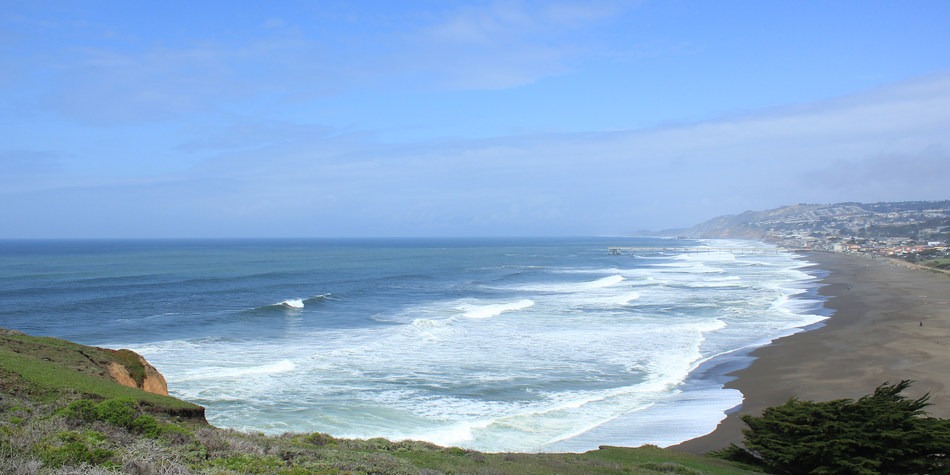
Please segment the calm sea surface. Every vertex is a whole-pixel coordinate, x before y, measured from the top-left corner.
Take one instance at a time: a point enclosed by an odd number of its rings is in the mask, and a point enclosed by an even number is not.
[[[710,432],[728,409],[742,401],[739,392],[722,389],[722,373],[743,364],[744,351],[822,319],[821,301],[815,293],[818,271],[791,254],[673,253],[609,256],[607,246],[763,246],[746,242],[662,240],[635,238],[573,238],[567,239],[189,240],[159,241],[0,241],[0,326],[99,346],[131,348],[141,353],[167,377],[172,394],[207,407],[209,421],[219,426],[270,433],[319,431],[345,437],[409,438],[490,451],[585,451],[601,445],[671,444]]]

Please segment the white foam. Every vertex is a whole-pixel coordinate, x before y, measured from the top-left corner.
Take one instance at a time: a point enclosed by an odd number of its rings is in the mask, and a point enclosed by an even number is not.
[[[707,266],[703,262],[694,260],[678,262],[659,263],[650,265],[658,272],[664,273],[699,274],[724,273],[726,271],[720,268]]]
[[[442,328],[446,326],[449,322],[446,320],[436,320],[421,318],[419,318],[412,321],[412,326],[418,328],[426,329],[433,328]]]
[[[535,305],[535,301],[528,299],[523,299],[515,302],[488,304],[467,304],[461,305],[457,308],[465,313],[462,315],[467,318],[478,319],[483,319],[495,317],[507,312],[523,310],[531,307]]]
[[[490,427],[491,421],[476,421],[456,423],[430,431],[418,432],[409,438],[416,440],[426,440],[439,445],[446,446],[455,446],[464,445],[473,439],[475,431]]]
[[[303,300],[298,298],[299,299],[290,299],[282,301],[278,305],[291,309],[303,309],[305,305]]]
[[[640,294],[637,292],[628,292],[617,297],[613,302],[614,304],[619,305],[627,305],[636,300],[640,299]]]
[[[615,286],[626,280],[623,275],[615,274],[592,281],[560,283],[541,283],[518,286],[513,287],[512,290],[531,292],[562,293],[571,293],[582,292],[614,286]]]
[[[261,375],[269,375],[290,372],[296,370],[296,364],[289,360],[284,359],[276,362],[262,365],[252,366],[220,367],[206,367],[196,370],[177,378],[177,381],[218,380],[232,380],[248,376]]]
[[[303,300],[303,303],[314,303],[329,300],[335,300],[330,293],[319,294],[315,295]]]

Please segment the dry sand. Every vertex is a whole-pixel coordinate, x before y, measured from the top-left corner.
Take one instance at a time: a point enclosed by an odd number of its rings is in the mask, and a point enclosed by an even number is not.
[[[723,448],[742,439],[741,432],[746,426],[738,417],[745,414],[758,415],[766,407],[782,404],[792,397],[817,401],[862,397],[883,383],[908,379],[916,381],[905,394],[913,398],[930,392],[933,405],[927,409],[934,416],[950,419],[950,276],[899,265],[893,260],[817,252],[808,254],[806,258],[829,272],[819,293],[828,297],[826,306],[836,312],[819,328],[780,339],[751,353],[756,359],[749,367],[732,373],[736,379],[725,386],[740,390],[745,397],[741,408],[727,417],[712,434],[682,443],[675,448],[698,453]]]

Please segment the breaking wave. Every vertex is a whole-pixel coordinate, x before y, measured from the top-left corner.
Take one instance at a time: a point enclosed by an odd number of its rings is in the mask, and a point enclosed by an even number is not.
[[[501,315],[502,313],[527,309],[535,305],[534,301],[530,299],[523,299],[515,302],[490,304],[465,304],[458,307],[458,309],[464,312],[463,316],[468,318],[477,319],[483,319],[495,317]]]
[[[325,293],[306,298],[290,298],[273,304],[257,307],[249,311],[251,313],[264,313],[278,311],[298,311],[302,310],[308,305],[314,304],[326,301],[331,299],[331,293]]]

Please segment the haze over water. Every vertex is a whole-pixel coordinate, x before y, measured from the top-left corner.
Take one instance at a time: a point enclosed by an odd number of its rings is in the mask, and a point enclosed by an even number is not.
[[[669,246],[671,241],[625,238],[563,238],[555,239],[417,239],[163,241],[7,241],[0,244],[0,326],[107,347],[128,347],[140,352],[167,377],[172,394],[207,407],[209,421],[218,426],[271,433],[320,431],[341,437],[415,439],[488,451],[585,451],[601,445],[671,444],[710,432],[727,410],[742,401],[737,391],[721,389],[721,372],[734,367],[743,351],[822,319],[815,291],[816,271],[792,254],[672,253],[609,256],[607,246]],[[749,246],[755,243],[675,241],[675,246]]]

